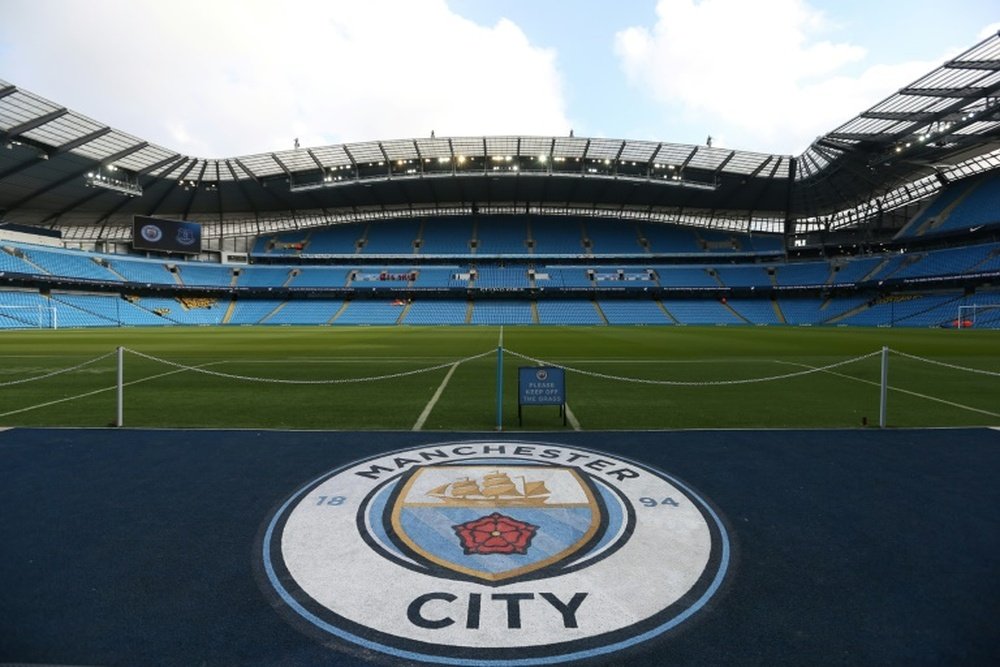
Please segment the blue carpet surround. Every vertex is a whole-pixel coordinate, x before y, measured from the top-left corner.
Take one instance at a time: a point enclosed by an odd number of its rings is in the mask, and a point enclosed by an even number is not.
[[[87,665],[457,665],[604,664],[657,667],[668,665],[1000,665],[1000,483],[1000,431],[986,429],[529,433],[449,433],[16,429],[0,432],[0,540],[0,662]],[[324,561],[343,543],[339,535],[359,540],[342,561]],[[629,606],[662,593],[668,601],[648,609]],[[402,604],[400,628],[379,627]],[[454,489],[486,478],[471,496]],[[507,476],[502,497],[485,489]],[[358,614],[336,607],[347,599]]]

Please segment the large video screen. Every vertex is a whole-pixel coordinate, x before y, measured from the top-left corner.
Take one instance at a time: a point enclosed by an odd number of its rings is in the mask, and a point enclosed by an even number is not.
[[[133,223],[133,248],[137,250],[149,250],[174,253],[196,254],[201,252],[201,225],[193,222],[179,221],[143,216],[134,216]]]

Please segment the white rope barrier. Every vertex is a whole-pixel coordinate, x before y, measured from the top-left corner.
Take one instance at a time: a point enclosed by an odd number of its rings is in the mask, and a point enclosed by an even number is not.
[[[113,356],[116,352],[110,352],[71,367],[61,369],[33,377],[10,381],[0,382],[0,387],[11,386],[37,381],[75,371]]]
[[[892,349],[891,352],[905,358],[951,369],[995,377],[1000,377],[1000,372],[996,372],[957,365],[930,359],[906,353]]]
[[[695,381],[660,380],[619,376],[580,369],[550,362],[524,355],[510,350],[505,350],[511,355],[539,365],[551,366],[565,371],[602,379],[652,385],[677,386],[714,386],[747,384],[765,382],[793,378],[822,372],[881,355],[881,350],[824,366],[812,368],[805,370],[764,377],[733,380]]]
[[[128,348],[123,348],[126,352],[148,360],[160,363],[180,369],[212,376],[236,380],[266,383],[293,385],[327,385],[357,383],[393,379],[430,372],[446,368],[453,365],[471,361],[495,354],[494,349],[482,353],[432,366],[413,370],[367,377],[305,380],[257,377],[210,370],[204,368],[182,364],[139,352]]]

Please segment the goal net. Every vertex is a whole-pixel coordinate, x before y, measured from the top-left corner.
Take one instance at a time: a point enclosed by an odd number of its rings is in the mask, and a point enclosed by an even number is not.
[[[6,305],[0,304],[0,320],[4,321],[8,326],[18,327],[33,328],[46,328],[57,329],[59,324],[56,307],[39,304],[35,305]]]
[[[982,304],[960,305],[958,308],[958,317],[955,323],[956,328],[1000,328],[1000,303],[995,304]]]

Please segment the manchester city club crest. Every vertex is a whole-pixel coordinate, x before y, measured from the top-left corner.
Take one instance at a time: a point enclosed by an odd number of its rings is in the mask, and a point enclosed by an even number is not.
[[[729,567],[729,540],[722,521],[711,505],[678,479],[636,462],[595,451],[541,443],[475,441],[432,445],[382,455],[343,467],[302,486],[267,520],[260,547],[266,591],[294,624],[333,647],[380,653],[387,659],[446,665],[537,665],[597,658],[657,639],[702,609],[722,584]]]
[[[589,483],[574,469],[553,467],[488,465],[484,466],[429,466],[417,468],[407,475],[391,505],[390,517],[391,531],[400,550],[446,577],[457,576],[487,583],[509,582],[563,563],[592,543],[607,524],[596,494]]]

